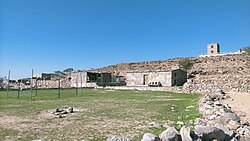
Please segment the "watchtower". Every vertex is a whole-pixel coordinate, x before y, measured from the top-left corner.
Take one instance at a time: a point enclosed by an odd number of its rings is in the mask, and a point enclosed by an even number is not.
[[[211,43],[213,44],[208,44],[207,48],[208,46],[208,49],[207,52],[208,50],[207,54],[210,55],[220,54],[220,45],[217,43]]]

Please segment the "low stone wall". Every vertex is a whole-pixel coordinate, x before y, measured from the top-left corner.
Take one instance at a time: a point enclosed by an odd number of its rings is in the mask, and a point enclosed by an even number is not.
[[[139,86],[109,86],[105,87],[104,88],[105,89],[122,90],[133,90],[150,91],[164,91],[168,92],[183,93],[197,93],[206,94],[213,93],[223,90],[220,87],[212,84],[201,84],[185,83],[183,87],[174,86],[170,87],[157,87]],[[98,88],[102,88],[104,87],[100,87],[96,87]]]
[[[106,89],[121,90],[133,90],[148,91],[166,91],[179,93],[183,93],[182,87],[156,87],[140,86],[108,86],[103,88]],[[96,87],[98,88],[102,88],[104,87]]]
[[[33,79],[32,86],[33,88],[37,87],[38,89],[55,88],[58,88],[59,86],[59,80],[37,80],[37,82],[34,80]],[[64,79],[60,80],[60,87],[63,88],[71,88],[70,81],[66,80],[67,79]],[[30,89],[31,86],[30,85],[26,85],[22,83],[20,83],[20,89]],[[11,89],[17,89],[19,88],[19,84],[17,83],[11,83],[10,86]],[[37,83],[37,86],[36,85]]]
[[[58,88],[59,86],[59,80],[38,80],[37,83],[37,88],[42,88],[40,89],[47,88]],[[63,88],[70,88],[70,83],[71,85],[70,81],[66,80],[60,80],[60,87]],[[36,83],[37,82],[33,81],[33,87],[36,87]]]

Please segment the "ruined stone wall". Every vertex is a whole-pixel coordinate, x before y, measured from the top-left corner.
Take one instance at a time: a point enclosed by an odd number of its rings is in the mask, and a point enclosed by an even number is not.
[[[58,88],[59,86],[59,80],[38,80],[37,83],[37,88],[42,88],[40,89],[49,88]],[[61,79],[60,82],[60,87],[63,88],[70,88],[70,81],[66,79]],[[33,83],[33,87],[36,87],[36,83],[34,79]]]
[[[41,89],[58,88],[59,86],[59,80],[37,80],[37,83],[35,79],[34,81],[33,79],[32,83],[32,87],[34,88],[38,87],[36,88]],[[60,82],[60,87],[63,88],[68,88],[72,87],[69,85],[71,84],[69,80],[67,79],[61,79]],[[19,89],[19,83],[10,83],[9,86],[10,84],[10,89]],[[20,89],[30,89],[30,84],[26,85],[27,84],[20,83]],[[37,87],[36,85],[37,84]]]

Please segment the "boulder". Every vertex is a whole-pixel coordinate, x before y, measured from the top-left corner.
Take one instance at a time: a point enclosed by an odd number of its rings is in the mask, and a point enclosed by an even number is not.
[[[250,140],[246,140],[244,136],[239,136],[239,137],[238,141],[248,141]]]
[[[130,141],[130,139],[128,139],[128,138],[115,135],[110,136],[109,139],[108,137],[106,141]]]
[[[229,140],[233,138],[234,134],[234,132],[228,128],[228,127],[223,125],[219,123],[218,123],[214,125],[216,126],[215,127],[222,130],[225,134],[226,138],[226,140]]]
[[[230,141],[238,141],[237,138],[233,137]]]
[[[69,107],[65,110],[69,113],[73,113],[74,111],[73,112],[73,107]]]
[[[207,118],[210,120],[212,120],[216,118],[216,115],[212,115]]]
[[[63,111],[58,108],[57,109],[56,107],[55,112],[61,112]]]
[[[222,105],[219,101],[215,101],[214,104],[216,106],[222,106]]]
[[[196,135],[198,135],[201,139],[206,141],[207,140],[211,140],[211,141],[215,139],[218,141],[224,141],[225,139],[225,134],[222,130],[215,127],[205,126],[200,126],[196,129],[195,130]]]
[[[61,113],[60,111],[60,114],[65,114],[69,113],[65,110],[64,109]]]
[[[244,128],[245,132],[244,131],[244,136],[246,140],[250,141],[250,127],[249,126],[245,126]]]
[[[223,96],[222,92],[216,92],[212,94],[211,93],[210,98],[213,100],[220,100]]]
[[[205,115],[212,115],[216,112],[215,111],[210,109],[211,110],[206,110],[205,113]]]
[[[194,120],[194,124],[197,125],[201,125],[205,124],[205,120],[201,118],[197,118]]]
[[[246,120],[242,120],[240,121],[241,125],[246,126],[250,126],[250,123]]]
[[[229,106],[227,105],[229,104],[225,104],[223,107],[225,112],[230,113],[232,113],[231,107]]]
[[[179,140],[179,136],[177,130],[173,127],[171,127],[162,132],[159,136],[161,140],[162,141],[178,141]]]
[[[240,135],[244,135],[245,129],[242,127],[241,127],[236,130],[239,134]]]
[[[212,100],[210,96],[208,95],[207,94],[204,98],[204,101],[211,101]]]
[[[233,130],[235,130],[239,128],[240,127],[240,123],[238,121],[230,120],[227,125],[227,127],[228,127]]]
[[[235,121],[239,121],[240,120],[238,116],[237,118],[237,115],[234,113],[226,113],[223,115],[223,119],[224,123],[227,123],[232,120]]]
[[[60,114],[59,113],[58,118],[65,118],[67,116],[65,115]]]
[[[186,127],[184,126],[180,129],[180,133],[182,141],[192,141],[192,139],[190,135],[190,127]]]
[[[160,141],[160,138],[158,136],[151,133],[145,133],[143,136],[142,140],[140,141]]]

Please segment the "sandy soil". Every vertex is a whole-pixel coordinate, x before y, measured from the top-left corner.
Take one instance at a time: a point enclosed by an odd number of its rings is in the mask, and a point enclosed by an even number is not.
[[[246,121],[250,122],[250,93],[244,93],[234,92],[230,92],[226,94],[232,98],[223,101],[224,104],[228,104],[237,115],[243,120],[248,120]]]

